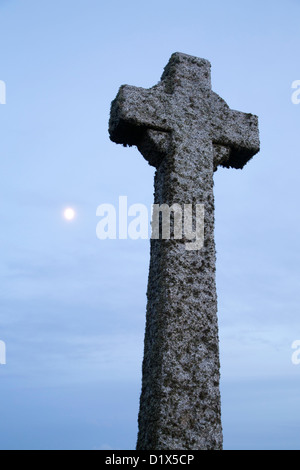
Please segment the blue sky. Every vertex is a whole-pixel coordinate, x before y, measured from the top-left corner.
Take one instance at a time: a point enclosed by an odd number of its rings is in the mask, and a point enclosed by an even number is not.
[[[260,123],[261,151],[242,171],[219,169],[215,176],[217,266],[221,361],[221,380],[224,445],[226,449],[299,449],[300,413],[300,367],[291,363],[292,341],[300,339],[299,206],[299,137],[300,105],[291,104],[292,82],[300,79],[299,60],[299,0],[241,2],[236,0],[188,1],[155,0],[151,2],[78,0],[44,1],[0,0],[1,79],[7,85],[7,105],[0,105],[0,215],[1,219],[0,244],[0,339],[7,345],[7,364],[0,367],[0,449],[134,449],[136,440],[138,403],[140,393],[149,252],[149,240],[97,240],[96,235],[96,207],[103,203],[117,204],[120,195],[127,195],[129,204],[142,203],[150,207],[153,195],[153,172],[136,149],[125,149],[110,142],[107,129],[111,101],[123,83],[149,88],[157,83],[172,53],[178,51],[211,60],[213,89],[234,109],[258,114]],[[67,205],[75,208],[78,216],[71,224],[63,221],[62,212]]]

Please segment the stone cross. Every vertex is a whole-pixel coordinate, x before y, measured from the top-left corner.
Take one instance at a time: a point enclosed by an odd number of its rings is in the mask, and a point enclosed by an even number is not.
[[[109,130],[111,140],[125,146],[136,145],[149,164],[156,167],[155,182],[155,204],[172,204],[203,204],[205,212],[204,223],[204,245],[201,250],[187,251],[184,239],[152,239],[150,267],[147,295],[148,301],[147,308],[142,387],[139,416],[138,450],[199,450],[222,449],[222,431],[219,383],[220,375],[215,264],[213,175],[218,166],[241,169],[259,150],[258,120],[256,116],[232,110],[211,88],[210,63],[206,60],[175,52],[166,66],[160,82],[150,89],[146,89],[124,85],[112,103]]]

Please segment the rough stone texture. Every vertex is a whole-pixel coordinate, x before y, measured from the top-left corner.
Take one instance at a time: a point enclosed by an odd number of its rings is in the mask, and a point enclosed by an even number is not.
[[[166,66],[160,82],[150,90],[125,85],[121,87],[117,96],[112,104],[109,131],[111,140],[124,145],[136,145],[148,162],[156,167],[155,184],[155,204],[205,204],[205,236],[204,247],[198,251],[186,251],[185,240],[151,240],[151,256],[147,295],[148,299],[146,325],[142,389],[140,403],[137,449],[154,450],[177,450],[222,449],[222,433],[219,383],[220,375],[215,266],[213,173],[219,165],[226,167],[242,168],[252,156],[259,151],[258,120],[256,116],[231,110],[222,98],[211,90],[210,62],[180,53],[174,53]]]

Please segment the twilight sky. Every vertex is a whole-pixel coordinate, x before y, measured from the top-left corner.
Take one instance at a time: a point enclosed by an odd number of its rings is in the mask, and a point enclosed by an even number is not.
[[[215,177],[218,310],[220,331],[222,407],[225,449],[300,449],[300,366],[292,363],[292,343],[300,337],[300,296],[299,213],[300,183],[299,137],[300,105],[292,103],[292,83],[300,78],[299,59],[299,0],[201,1],[153,0],[147,3],[135,0],[102,2],[95,0],[66,0],[40,1],[0,0],[1,79],[7,84],[6,105],[0,104],[0,216],[1,220],[0,243],[0,341],[6,341],[7,365],[0,365],[0,449],[134,449],[136,443],[138,402],[140,393],[149,255],[149,240],[99,240],[96,236],[96,208],[103,203],[118,205],[119,196],[127,196],[129,204],[141,203],[150,208],[153,196],[153,170],[135,148],[125,149],[110,142],[107,129],[111,102],[122,83],[149,88],[157,83],[172,53],[178,51],[208,59],[212,64],[213,89],[234,109],[259,115],[261,150],[242,171],[219,169]],[[70,222],[63,220],[62,213],[68,205],[76,210],[76,218]]]

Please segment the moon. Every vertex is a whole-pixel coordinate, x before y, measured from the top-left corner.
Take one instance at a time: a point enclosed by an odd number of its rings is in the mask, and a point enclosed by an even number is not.
[[[76,214],[74,209],[69,207],[64,210],[64,218],[69,221],[73,220],[75,218]]]

